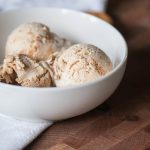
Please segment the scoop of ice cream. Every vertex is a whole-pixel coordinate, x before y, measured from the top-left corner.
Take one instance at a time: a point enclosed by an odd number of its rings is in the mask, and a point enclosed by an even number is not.
[[[34,60],[25,55],[21,54],[20,55],[12,56],[7,56],[4,62],[3,66],[7,66],[3,68],[9,68],[15,72],[16,74],[16,81],[19,85],[29,87],[48,87],[52,86],[52,81],[50,72],[50,68],[48,64],[49,63],[43,62],[37,62]]]
[[[65,51],[58,57],[56,58],[54,63],[55,77],[55,83],[57,87],[61,87],[77,85],[91,81],[95,80],[103,76],[112,70],[112,64],[110,59],[109,58],[103,51],[96,47],[92,45],[86,44],[77,44],[69,48]]]
[[[19,75],[17,79],[16,80],[16,81],[23,86],[30,87],[48,87],[52,86],[52,82],[51,75],[48,69],[49,66],[48,65],[46,62],[41,62],[37,64],[31,69],[30,69],[20,76]]]
[[[47,59],[52,52],[59,51],[63,49],[65,49],[71,46],[71,42],[65,39],[63,39],[59,37],[55,34],[50,32],[49,28],[47,26],[40,23],[27,23],[21,25],[17,28],[9,35],[6,45],[6,56],[9,55],[25,54],[26,55],[37,60],[43,60]]]

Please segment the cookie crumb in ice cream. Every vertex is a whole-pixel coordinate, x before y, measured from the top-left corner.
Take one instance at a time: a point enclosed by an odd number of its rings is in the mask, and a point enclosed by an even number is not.
[[[10,63],[8,62],[11,62],[13,58],[11,57],[7,58],[9,59],[5,59],[3,65],[0,66],[0,82],[6,83],[9,84],[16,84],[15,78],[16,80],[16,74],[12,67],[7,65]]]

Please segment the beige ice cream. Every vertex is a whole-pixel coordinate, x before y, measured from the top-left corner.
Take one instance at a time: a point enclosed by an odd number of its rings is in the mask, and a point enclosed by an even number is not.
[[[23,86],[30,87],[51,87],[52,85],[52,80],[51,75],[48,69],[49,66],[48,65],[46,62],[41,62],[37,64],[37,67],[35,64],[35,67],[31,69],[30,69],[23,74],[24,75],[18,76],[18,79],[17,77],[16,81]]]
[[[6,57],[2,66],[0,66],[0,81],[10,84],[17,84],[22,86],[33,87],[50,87],[54,85],[61,87],[77,85],[92,81],[97,79],[103,76],[112,70],[112,65],[111,61],[107,55],[103,51],[96,47],[92,45],[88,44],[77,44],[72,46],[71,42],[65,39],[61,38],[56,34],[51,32],[47,26],[40,23],[27,23],[21,25],[12,32],[8,38],[6,46]]]
[[[3,82],[9,84],[16,84],[16,81],[15,80],[17,76],[14,70],[11,66],[8,65],[11,60],[12,62],[13,57],[10,56],[6,58],[6,60],[5,58],[3,63],[0,67],[0,82]]]
[[[71,42],[65,39],[61,38],[55,34],[50,32],[49,28],[47,26],[40,23],[28,23],[20,25],[18,28],[16,28],[9,36],[6,45],[6,56],[9,55],[24,54],[28,56],[37,60],[44,60],[48,58],[51,53],[65,49],[72,45]]]
[[[4,65],[3,63],[4,68],[9,68],[15,72],[16,74],[16,81],[19,85],[29,87],[48,87],[52,86],[52,80],[50,72],[51,68],[50,68],[48,63],[46,62],[37,62],[34,60],[25,55],[21,54],[20,55],[12,56],[7,56],[5,60],[4,61]]]
[[[95,80],[103,76],[112,70],[112,64],[109,58],[103,51],[96,47],[92,45],[86,44],[77,44],[69,48],[60,55],[61,56],[56,58],[54,63],[55,77],[55,83],[57,87],[63,87],[76,85],[80,85],[80,84]]]
[[[4,67],[2,64],[0,67],[0,82],[6,83],[9,84],[16,84],[15,78],[16,80],[16,75],[14,71],[13,70],[8,68],[4,68]]]

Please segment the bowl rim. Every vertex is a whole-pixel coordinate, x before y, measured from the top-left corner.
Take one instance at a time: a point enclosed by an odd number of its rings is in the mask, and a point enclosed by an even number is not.
[[[64,8],[46,7],[32,7],[28,8],[20,8],[9,10],[5,10],[7,11],[0,12],[0,16],[8,13],[12,13],[22,11],[26,11],[44,10],[58,11],[62,13],[63,12],[67,12],[75,14],[87,16],[87,18],[96,20],[97,22],[101,22],[110,28],[112,28],[118,35],[122,39],[125,49],[125,53],[124,57],[116,67],[111,71],[104,76],[103,76],[96,80],[81,84],[82,85],[77,85],[69,87],[36,87],[25,87],[14,85],[4,83],[0,82],[0,87],[2,86],[8,88],[10,88],[18,90],[22,90],[37,91],[62,91],[79,89],[84,88],[88,86],[92,86],[92,85],[107,79],[108,78],[114,74],[122,67],[124,63],[126,63],[128,55],[128,49],[127,44],[123,36],[120,32],[119,30],[118,30],[110,24],[105,21],[101,19],[81,11],[69,9]]]

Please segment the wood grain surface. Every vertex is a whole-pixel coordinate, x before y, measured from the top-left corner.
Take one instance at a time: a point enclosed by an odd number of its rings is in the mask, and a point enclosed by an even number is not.
[[[134,22],[131,21],[137,17],[131,10],[127,14],[126,18],[127,22],[123,19],[121,21],[121,14],[123,14],[126,9],[130,8],[130,4],[128,0],[126,2],[124,1],[124,6],[119,0],[118,2],[117,9],[112,3],[113,7],[108,11],[117,23],[121,29],[121,31],[125,31],[125,36],[128,42],[129,46],[129,55],[127,67],[126,71],[125,76],[121,84],[117,90],[105,103],[94,110],[90,112],[80,116],[64,121],[58,122],[49,128],[32,143],[24,150],[92,150],[150,150],[150,38],[148,40],[147,37],[150,37],[150,32],[149,27],[146,27],[138,32],[137,30],[133,31]],[[141,2],[133,0],[132,2],[132,6],[136,6],[139,11],[142,11],[142,5],[136,4]],[[149,2],[146,0],[141,1],[144,3]],[[133,27],[130,34],[130,26]],[[137,19],[138,28],[140,28]],[[113,1],[117,3],[117,0],[112,0]],[[146,32],[147,36],[143,36]],[[138,40],[134,37],[139,37]],[[124,7],[121,10],[120,7]],[[115,15],[117,11],[118,15]],[[128,23],[129,19],[131,22]],[[150,3],[146,3],[149,5]]]

